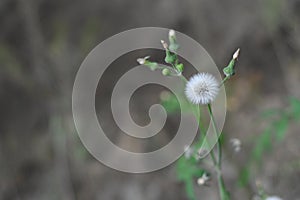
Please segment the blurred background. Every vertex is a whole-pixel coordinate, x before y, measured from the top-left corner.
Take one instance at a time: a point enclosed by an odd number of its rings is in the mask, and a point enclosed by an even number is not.
[[[150,1],[92,0],[83,1],[75,0],[0,0],[0,109],[1,113],[0,126],[0,200],[53,200],[57,199],[70,200],[129,200],[186,199],[184,185],[176,179],[175,164],[156,172],[144,174],[128,174],[116,171],[101,164],[87,152],[80,141],[75,129],[71,109],[71,96],[74,79],[82,61],[97,44],[115,34],[133,28],[149,26],[171,28],[186,34],[200,43],[207,50],[221,70],[230,59],[233,52],[240,46],[241,53],[237,67],[237,75],[226,85],[228,109],[224,132],[225,137],[224,175],[225,181],[234,199],[250,199],[257,192],[256,181],[261,182],[267,193],[278,195],[287,200],[300,200],[300,128],[298,123],[300,104],[300,0],[223,0],[154,0]],[[106,73],[105,77],[101,79],[106,87],[98,88],[96,99],[100,122],[110,134],[110,138],[124,148],[132,148],[131,142],[121,138],[121,132],[113,121],[109,105],[109,100],[113,87],[118,77],[136,63],[136,58],[152,53],[153,60],[162,60],[163,53],[148,50],[130,53],[119,58]],[[139,90],[133,98],[132,111],[133,118],[141,124],[148,122],[147,111],[151,103],[159,101],[159,92],[162,88],[150,87]],[[199,199],[218,199],[215,180],[211,181],[210,186],[205,187],[194,185]],[[176,128],[179,119],[176,113],[171,113],[164,129],[165,136],[161,142],[172,138],[172,129]],[[243,143],[240,152],[234,152],[229,140],[236,137]]]

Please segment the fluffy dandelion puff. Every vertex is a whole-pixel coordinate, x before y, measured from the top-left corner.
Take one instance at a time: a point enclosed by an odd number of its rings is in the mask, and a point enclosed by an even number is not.
[[[210,103],[214,100],[218,93],[219,89],[219,84],[216,78],[212,75],[208,73],[199,73],[191,77],[187,84],[186,83],[185,93],[189,101],[190,101],[194,104],[208,104]]]

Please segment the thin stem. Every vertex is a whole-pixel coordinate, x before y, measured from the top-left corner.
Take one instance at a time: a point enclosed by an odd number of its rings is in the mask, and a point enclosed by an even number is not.
[[[218,162],[215,156],[213,151],[210,151],[209,153],[215,167],[216,166],[218,165]],[[200,116],[200,109],[201,111],[200,106],[199,104],[199,110],[198,108],[199,114],[199,126],[202,127],[200,121],[201,121]],[[204,141],[205,139],[206,141],[206,137],[204,137]],[[202,142],[204,143],[205,141]]]
[[[228,79],[229,81],[230,76],[226,76],[222,81],[219,86],[219,89],[223,84],[224,86],[224,84]]]
[[[208,104],[208,108],[211,120],[212,120],[213,128],[217,138],[219,139],[216,140],[218,140],[217,144],[218,156],[218,162],[219,170],[221,170],[222,153],[221,143],[220,138],[219,140],[220,133],[217,127],[215,118],[214,117],[211,106],[211,104]]]
[[[219,138],[220,133],[217,127],[217,125],[212,111],[211,104],[208,104],[208,109],[215,133],[218,138],[217,141],[218,155],[218,159],[216,167],[218,179],[219,192],[221,200],[228,200],[230,199],[229,194],[226,189],[224,181],[222,175],[222,170],[221,172],[222,164],[221,166],[222,160],[222,146],[221,142]]]

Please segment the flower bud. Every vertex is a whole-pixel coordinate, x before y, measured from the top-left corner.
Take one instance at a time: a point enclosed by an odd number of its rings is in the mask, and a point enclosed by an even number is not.
[[[175,32],[172,28],[169,32],[169,36],[170,38],[173,37],[177,37],[175,36]]]
[[[184,65],[181,63],[180,63],[176,65],[176,69],[180,72],[183,72],[184,68]]]
[[[238,48],[233,55],[233,59],[236,60],[238,58],[240,50],[240,48]]]
[[[171,64],[175,62],[177,58],[176,54],[175,54],[171,52],[167,49],[166,48],[166,53],[165,62]]]
[[[163,40],[161,40],[161,43],[164,49],[168,49],[168,44]]]
[[[146,64],[144,63],[148,60],[147,59],[151,58],[150,57],[150,56],[147,56],[143,58],[138,58],[137,61],[140,65]]]
[[[162,71],[162,74],[165,76],[169,76],[171,73],[169,69],[168,68],[164,68]]]
[[[210,178],[209,174],[207,174],[206,172],[204,173],[203,174],[200,178],[197,179],[197,183],[199,186],[204,185],[210,180]]]
[[[169,33],[169,40],[170,44],[168,49],[172,52],[176,52],[178,50],[179,46],[176,40],[176,34],[174,30],[170,30]]]

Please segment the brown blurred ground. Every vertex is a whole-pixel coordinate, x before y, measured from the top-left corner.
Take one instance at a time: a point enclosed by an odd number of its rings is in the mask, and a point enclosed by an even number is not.
[[[241,188],[236,186],[238,172],[246,161],[253,144],[253,138],[260,133],[265,123],[256,120],[262,111],[268,108],[285,108],[289,96],[300,98],[300,53],[300,0],[282,0],[247,1],[229,0],[224,1],[214,0],[186,0],[121,1],[117,0],[110,1],[24,0],[1,0],[0,5],[0,102],[1,109],[0,132],[0,199],[8,200],[23,199],[34,200],[51,199],[72,199],[127,200],[186,199],[182,184],[175,181],[174,164],[158,172],[140,175],[134,175],[117,172],[102,165],[85,151],[75,131],[71,111],[71,95],[74,78],[81,63],[89,51],[99,43],[112,35],[131,28],[150,26],[172,28],[190,36],[204,46],[221,69],[227,62],[232,52],[239,46],[242,50],[238,65],[238,74],[227,87],[228,103],[228,111],[225,131],[229,137],[239,137],[244,145],[241,153],[233,157],[229,147],[226,148],[228,157],[225,161],[225,178],[235,199],[249,199],[255,191],[254,182],[258,179],[264,182],[268,192],[277,194],[288,200],[300,199],[300,166],[290,164],[300,162],[299,125],[292,125],[283,143],[279,144],[265,156],[263,165],[252,179],[253,187]],[[115,77],[117,72],[111,69],[104,80],[108,88],[99,89],[99,103],[108,97],[112,84],[111,77]],[[199,199],[218,199],[214,187],[198,188]],[[101,123],[115,135],[120,133],[113,123],[110,114],[104,112]],[[137,102],[142,102],[146,99],[156,100],[152,89],[150,94],[146,92],[135,97]],[[133,113],[143,116],[145,107],[133,107]],[[166,132],[176,125],[176,115],[169,123]],[[107,105],[101,103],[96,107],[100,113]],[[127,59],[134,63],[136,56],[131,55]]]

